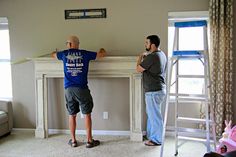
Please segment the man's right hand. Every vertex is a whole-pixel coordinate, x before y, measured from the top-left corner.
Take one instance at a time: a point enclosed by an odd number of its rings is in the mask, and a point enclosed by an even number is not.
[[[97,53],[97,58],[101,58],[106,56],[107,54],[105,49],[103,48],[101,48]]]
[[[57,49],[51,53],[52,58],[57,58],[57,51],[58,53]]]

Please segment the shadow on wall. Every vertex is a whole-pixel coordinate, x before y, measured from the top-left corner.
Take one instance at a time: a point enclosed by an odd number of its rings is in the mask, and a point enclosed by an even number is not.
[[[67,124],[68,119],[68,115],[67,113],[65,100],[64,96],[63,79],[49,79],[48,82],[49,87],[48,90],[49,100],[48,105],[48,125],[49,129],[65,129],[65,126],[67,129],[68,123]]]
[[[30,118],[32,117],[30,112],[27,107],[25,107],[22,103],[18,102],[13,102],[13,128],[22,128],[27,129],[27,128],[32,129],[33,129],[37,126],[35,126],[36,122],[35,121],[35,117],[34,119]],[[33,126],[30,128],[29,127],[29,126]],[[31,104],[34,105],[36,104]]]

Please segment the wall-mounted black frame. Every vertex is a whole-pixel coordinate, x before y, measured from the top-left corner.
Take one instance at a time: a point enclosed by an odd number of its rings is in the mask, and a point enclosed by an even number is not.
[[[65,10],[65,20],[72,19],[84,19],[99,18],[106,18],[106,8],[100,8],[96,9],[83,9],[69,10]]]

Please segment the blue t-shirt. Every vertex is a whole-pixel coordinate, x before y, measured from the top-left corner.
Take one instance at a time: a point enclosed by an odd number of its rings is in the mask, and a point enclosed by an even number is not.
[[[89,66],[89,61],[91,60],[95,60],[96,58],[97,53],[89,51],[77,49],[70,49],[62,51],[61,51],[57,53],[57,57],[58,59],[63,61],[64,69],[64,88],[73,87],[88,88],[87,84],[88,84],[87,78]]]

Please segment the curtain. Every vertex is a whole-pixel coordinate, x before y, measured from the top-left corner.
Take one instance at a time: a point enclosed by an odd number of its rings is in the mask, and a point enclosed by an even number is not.
[[[215,122],[216,124],[216,135],[220,137],[224,129],[224,120],[232,120],[233,116],[232,108],[233,108],[232,104],[232,100],[233,74],[233,0],[210,0],[209,7],[210,34],[210,66],[211,78],[210,77],[211,84],[211,102],[213,106]]]

